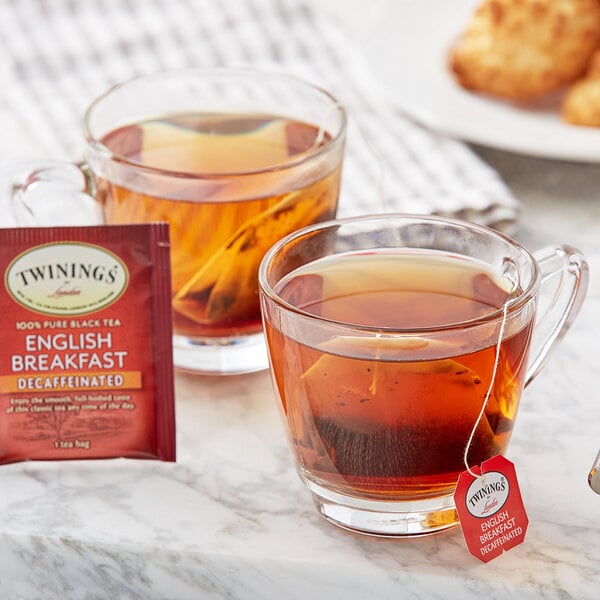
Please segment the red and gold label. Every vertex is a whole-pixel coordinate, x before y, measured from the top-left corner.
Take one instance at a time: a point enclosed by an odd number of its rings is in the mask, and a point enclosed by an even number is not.
[[[56,459],[127,457],[175,459],[168,227],[164,224],[114,226],[0,229],[0,268],[5,280],[0,293],[0,330],[3,342],[0,346],[0,463],[31,459],[49,460]]]

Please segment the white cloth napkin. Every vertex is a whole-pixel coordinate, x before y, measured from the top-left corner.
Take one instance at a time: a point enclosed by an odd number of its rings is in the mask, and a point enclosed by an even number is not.
[[[312,0],[4,0],[0,4],[0,131],[0,159],[52,157],[76,160],[82,149],[81,118],[87,105],[110,85],[139,74],[189,66],[254,65],[298,74],[331,90],[347,108],[349,116],[348,140],[339,212],[340,217],[369,212],[395,211],[453,215],[501,228],[515,221],[520,206],[496,173],[463,144],[428,131],[391,108],[379,97],[363,58],[342,29]],[[5,227],[9,218],[0,214]]]

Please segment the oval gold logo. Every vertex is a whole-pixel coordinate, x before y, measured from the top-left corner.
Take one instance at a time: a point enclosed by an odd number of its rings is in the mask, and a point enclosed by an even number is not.
[[[129,273],[127,267],[119,257],[106,249],[90,244],[79,242],[57,242],[38,246],[24,252],[15,258],[8,267],[5,274],[5,286],[12,298],[18,303],[34,312],[51,315],[84,315],[103,309],[115,302],[126,291],[129,280]]]

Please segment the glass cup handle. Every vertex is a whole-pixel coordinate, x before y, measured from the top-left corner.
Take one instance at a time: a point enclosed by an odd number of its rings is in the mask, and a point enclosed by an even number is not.
[[[7,203],[7,208],[16,226],[31,226],[82,225],[102,223],[101,207],[95,199],[96,189],[94,177],[86,163],[73,163],[55,160],[41,160],[9,163],[3,167],[0,174],[2,193],[1,201]]]
[[[563,338],[574,321],[580,309],[588,287],[589,273],[588,265],[583,255],[576,249],[567,245],[552,245],[533,253],[541,272],[541,285],[539,302],[546,301],[545,309],[539,315],[535,324],[529,363],[524,386],[528,386],[544,367],[552,351]],[[543,292],[551,292],[547,299]]]

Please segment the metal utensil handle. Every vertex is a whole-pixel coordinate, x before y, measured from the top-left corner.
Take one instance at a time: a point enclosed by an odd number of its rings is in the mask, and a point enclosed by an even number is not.
[[[600,494],[600,450],[589,473],[588,478],[588,483],[592,490],[598,494]]]

